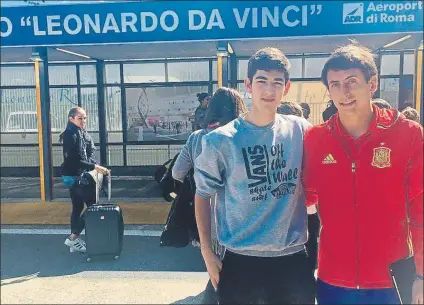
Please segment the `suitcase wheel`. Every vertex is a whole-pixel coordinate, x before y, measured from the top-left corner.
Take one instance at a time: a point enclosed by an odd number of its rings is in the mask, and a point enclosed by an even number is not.
[[[119,258],[119,255],[118,255],[113,258],[116,260],[120,259]]]
[[[86,259],[87,262],[91,262],[91,258],[89,257],[87,258]]]

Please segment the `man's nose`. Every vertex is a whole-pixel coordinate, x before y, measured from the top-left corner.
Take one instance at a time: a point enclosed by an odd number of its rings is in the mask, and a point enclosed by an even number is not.
[[[351,89],[348,84],[344,84],[343,87],[343,94],[347,97],[349,97],[351,94]]]
[[[265,89],[264,92],[269,95],[273,95],[275,92],[275,88],[272,83],[267,83],[267,84],[264,89]]]

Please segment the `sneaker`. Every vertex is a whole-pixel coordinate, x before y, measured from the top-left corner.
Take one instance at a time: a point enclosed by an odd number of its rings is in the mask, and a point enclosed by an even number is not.
[[[69,246],[70,248],[70,252],[81,252],[85,253],[86,251],[86,247],[85,243],[82,239],[78,238],[72,240],[68,237],[65,241],[65,245]]]

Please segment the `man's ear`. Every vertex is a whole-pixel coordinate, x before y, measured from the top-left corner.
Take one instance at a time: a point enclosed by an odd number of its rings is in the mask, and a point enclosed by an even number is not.
[[[246,91],[250,94],[252,94],[252,83],[250,79],[249,78],[245,78],[244,83],[245,83],[245,87]]]
[[[369,82],[368,80],[369,87],[370,85],[370,89],[372,93],[373,96],[377,90],[378,86],[378,79],[377,75],[373,75],[375,76],[371,76]]]
[[[283,94],[284,97],[288,92],[291,86],[291,81],[289,81],[291,80],[287,81],[285,86],[285,90]]]

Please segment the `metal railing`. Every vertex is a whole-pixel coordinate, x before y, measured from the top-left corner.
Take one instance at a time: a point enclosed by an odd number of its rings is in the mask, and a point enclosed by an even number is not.
[[[127,166],[137,166],[160,165],[164,163],[181,150],[182,145],[169,145],[127,145]],[[1,145],[1,167],[35,167],[39,166],[39,150],[38,146],[30,145],[16,145],[10,146]],[[107,147],[108,166],[124,166],[123,153],[123,145],[111,145]],[[60,166],[63,161],[62,148],[61,146],[52,146],[52,152],[53,166]],[[101,159],[99,149],[96,152],[96,156],[97,160]]]

